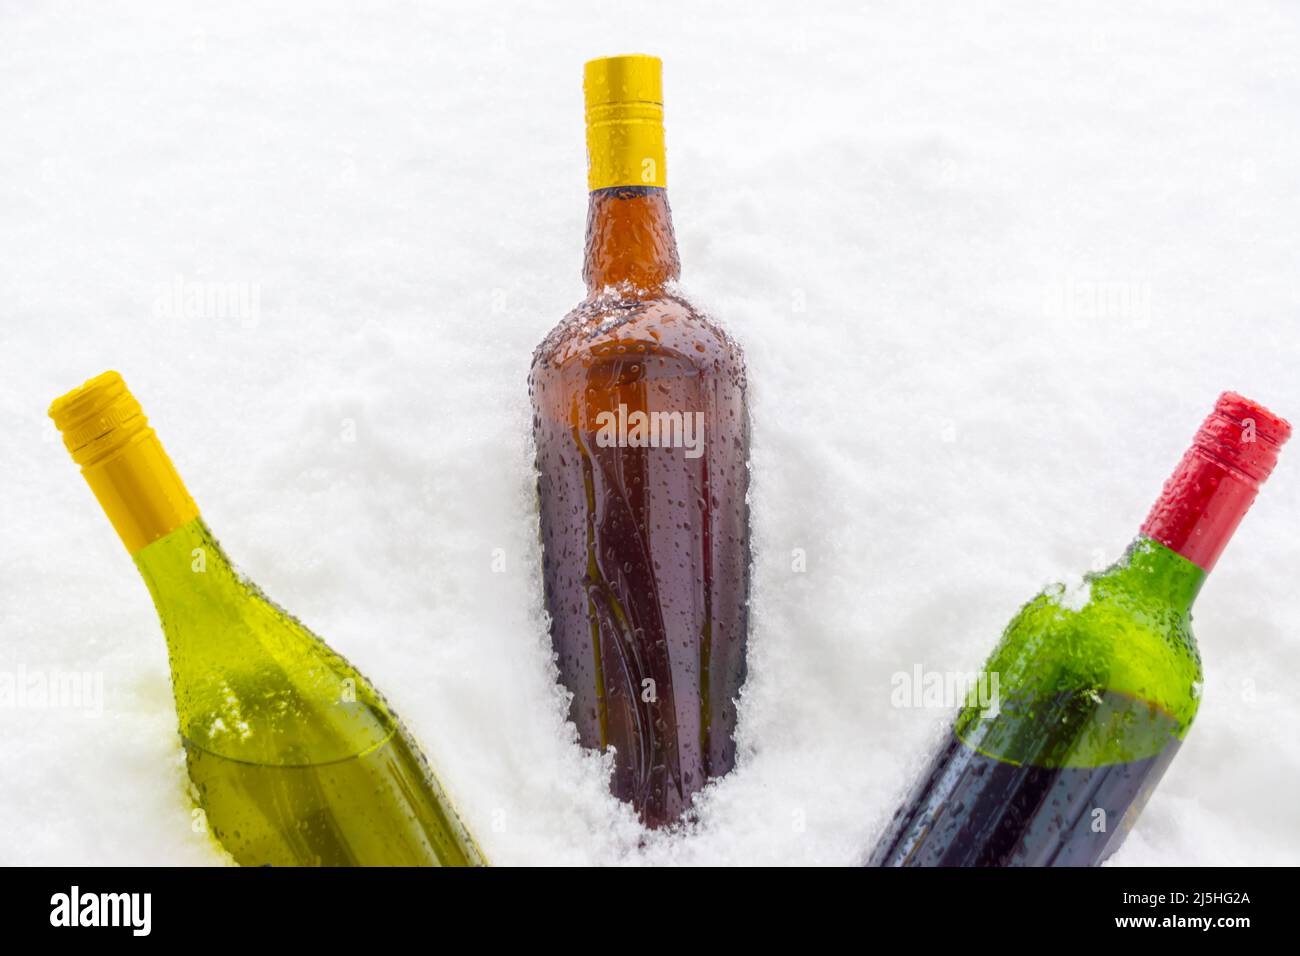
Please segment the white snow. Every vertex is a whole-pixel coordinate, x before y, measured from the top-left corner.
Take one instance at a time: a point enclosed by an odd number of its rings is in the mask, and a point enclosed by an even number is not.
[[[626,11],[604,4],[158,3],[0,9],[0,541],[0,671],[101,674],[103,714],[31,705],[0,709],[0,863],[211,863],[221,859],[191,827],[162,639],[145,587],[44,416],[50,399],[107,367],[125,374],[218,535],[251,577],[356,663],[386,693],[427,750],[495,863],[849,863],[863,854],[952,712],[890,707],[890,677],[900,670],[976,671],[1009,617],[1042,586],[1120,555],[1217,394],[1229,387],[1299,418],[1300,12],[1287,3],[1016,3],[807,5],[666,3]],[[526,379],[532,348],[577,300],[586,201],[580,80],[584,58],[637,50],[664,58],[670,184],[687,290],[729,326],[749,354],[753,421],[753,621],[738,770],[707,793],[697,829],[648,837],[606,792],[601,760],[579,750],[565,722],[542,614]],[[1207,678],[1198,723],[1116,863],[1300,863],[1299,787],[1300,448],[1290,448],[1201,595],[1196,616]],[[247,322],[177,309],[176,285],[253,301]]]
[[[1075,612],[1082,611],[1089,603],[1091,599],[1091,582],[1077,574],[1065,575],[1064,580],[1055,584],[1051,592],[1054,596],[1057,604],[1064,609]]]

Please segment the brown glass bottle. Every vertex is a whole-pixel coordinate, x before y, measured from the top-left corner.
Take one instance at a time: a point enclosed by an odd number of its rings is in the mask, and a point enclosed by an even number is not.
[[[588,295],[537,348],[530,376],[537,457],[546,600],[561,679],[573,695],[571,713],[584,745],[616,751],[612,791],[633,804],[647,825],[658,826],[676,820],[708,778],[726,773],[735,761],[736,699],[744,679],[748,580],[748,424],[744,362],[736,344],[676,291],[679,263],[668,204],[663,186],[616,185],[591,189],[584,269]]]

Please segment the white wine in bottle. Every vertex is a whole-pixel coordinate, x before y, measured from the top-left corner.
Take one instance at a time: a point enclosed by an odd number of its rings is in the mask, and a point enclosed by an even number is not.
[[[173,688],[188,768],[211,833],[241,865],[481,865],[486,862],[415,743],[377,691],[354,667],[237,573],[206,525],[138,404],[116,372],[106,372],[53,402],[50,412],[68,448],[134,560],[152,594],[168,644]]]

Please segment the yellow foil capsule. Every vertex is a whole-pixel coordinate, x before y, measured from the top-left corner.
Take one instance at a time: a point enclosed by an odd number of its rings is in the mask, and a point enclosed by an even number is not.
[[[48,413],[62,434],[66,446],[131,555],[198,516],[198,510],[139,405],[117,371],[107,371],[52,402]]]
[[[666,183],[663,117],[662,64],[658,57],[637,54],[602,58],[586,62],[584,72],[584,89],[588,162],[588,184],[590,190],[622,186],[665,187]]]

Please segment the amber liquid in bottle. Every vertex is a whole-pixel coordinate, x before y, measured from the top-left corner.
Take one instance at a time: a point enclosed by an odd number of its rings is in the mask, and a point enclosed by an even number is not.
[[[708,778],[728,773],[735,761],[736,699],[745,676],[748,570],[748,424],[744,362],[736,343],[674,290],[680,267],[664,188],[618,185],[590,192],[584,272],[588,297],[556,327],[535,352],[530,378],[537,457],[546,600],[561,680],[572,693],[571,715],[584,746],[615,750],[612,792],[633,805],[649,827],[676,821]]]

